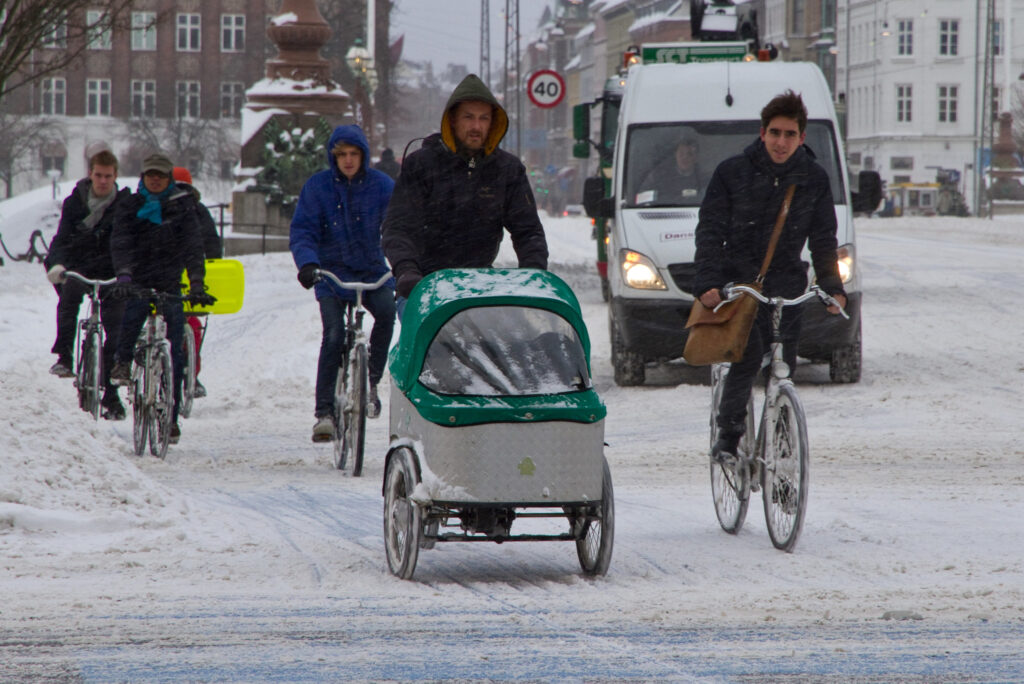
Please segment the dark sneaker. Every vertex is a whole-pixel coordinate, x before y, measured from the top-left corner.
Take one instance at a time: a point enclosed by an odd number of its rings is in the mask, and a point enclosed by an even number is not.
[[[367,417],[371,419],[375,419],[379,417],[381,413],[381,403],[378,396],[376,384],[370,387],[367,404]]]
[[[335,437],[335,432],[334,419],[329,415],[317,417],[317,421],[314,426],[312,436],[312,441],[318,443],[332,441]]]
[[[110,383],[117,385],[127,385],[131,383],[131,365],[127,362],[119,361],[112,367],[110,374]]]
[[[193,398],[201,398],[207,396],[207,390],[197,378],[195,384],[195,388],[193,394]]]
[[[120,421],[126,419],[126,411],[124,406],[119,399],[115,398],[114,400],[103,403],[101,415],[105,420]]]
[[[721,465],[726,466],[731,466],[736,462],[737,458],[739,441],[743,433],[720,431],[717,439],[712,447],[711,454],[712,460]]]
[[[177,423],[173,423],[170,428],[169,443],[172,444],[176,444],[180,441],[181,431],[179,426]]]
[[[59,357],[58,361],[50,367],[49,372],[51,374],[61,378],[70,378],[75,376],[72,366],[72,362],[70,358],[63,357]]]

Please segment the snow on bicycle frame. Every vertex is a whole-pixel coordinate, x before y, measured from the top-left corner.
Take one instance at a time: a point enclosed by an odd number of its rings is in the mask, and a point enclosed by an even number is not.
[[[416,452],[423,487],[416,493],[434,502],[546,506],[601,501],[605,407],[592,386],[590,367],[590,341],[576,297],[565,281],[546,271],[527,269],[448,269],[428,275],[412,291],[404,311],[399,339],[390,356],[389,368],[392,378],[389,460],[396,447],[409,446]]]

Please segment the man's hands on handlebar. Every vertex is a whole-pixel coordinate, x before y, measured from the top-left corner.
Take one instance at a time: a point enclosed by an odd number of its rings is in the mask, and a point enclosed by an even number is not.
[[[816,286],[812,286],[811,291],[822,299],[826,306],[827,311],[834,315],[842,315],[846,316],[845,309],[847,302],[846,294],[838,293],[834,295],[829,295]],[[715,288],[708,290],[699,297],[700,302],[709,310],[713,310],[717,307],[724,301],[728,301],[736,298],[740,293],[737,292],[729,293],[730,284],[725,287],[725,291],[729,294],[728,299],[723,299],[723,295],[722,290]]]

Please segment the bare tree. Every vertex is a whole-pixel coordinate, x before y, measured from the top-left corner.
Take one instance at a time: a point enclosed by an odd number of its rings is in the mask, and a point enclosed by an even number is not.
[[[93,39],[116,29],[129,27],[129,10],[134,0],[0,0],[0,98],[15,89],[41,79],[66,67],[80,56]],[[98,20],[88,26],[86,10],[100,12]]]
[[[37,152],[47,143],[63,143],[63,129],[55,120],[43,117],[26,117],[10,113],[0,108],[0,180],[5,186],[5,197],[12,197],[14,179],[22,173],[33,171],[42,165]]]
[[[133,142],[125,158],[121,160],[122,170],[127,176],[140,172],[142,161],[148,154],[159,151],[170,157],[175,164],[189,169],[193,175],[204,174],[203,163],[208,158],[238,158],[238,143],[229,137],[226,124],[219,120],[196,118],[175,118],[169,119],[136,117],[125,121],[129,137]]]

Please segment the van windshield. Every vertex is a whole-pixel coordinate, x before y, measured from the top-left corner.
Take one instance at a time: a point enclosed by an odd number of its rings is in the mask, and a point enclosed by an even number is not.
[[[758,137],[760,129],[760,121],[735,122],[695,122],[631,126],[629,130],[625,156],[624,197],[627,207],[696,207],[700,205],[713,172],[720,162],[741,152]],[[805,145],[811,149],[817,161],[830,176],[832,194],[837,204],[845,204],[845,199],[833,129],[828,121],[808,121]]]

